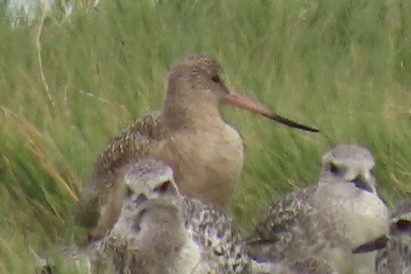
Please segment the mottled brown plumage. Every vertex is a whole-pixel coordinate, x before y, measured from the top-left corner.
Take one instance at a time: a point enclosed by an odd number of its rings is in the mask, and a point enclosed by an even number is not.
[[[282,118],[265,107],[229,90],[222,81],[222,68],[215,59],[202,55],[194,55],[183,59],[172,68],[169,76],[167,93],[163,107],[160,111],[144,117],[112,140],[97,160],[90,181],[83,191],[76,214],[76,223],[93,230],[92,238],[101,237],[116,221],[121,208],[119,201],[121,190],[119,179],[123,174],[123,168],[130,162],[147,155],[161,160],[172,166],[181,193],[187,196],[201,199],[221,207],[226,207],[240,179],[243,161],[243,142],[238,132],[223,120],[218,109],[223,104],[231,104],[277,121],[286,125],[310,131],[319,131]]]
[[[241,273],[248,262],[244,244],[232,223],[232,218],[220,209],[196,199],[191,199],[180,195],[174,180],[171,168],[163,163],[149,158],[144,158],[131,165],[124,177],[124,183],[127,189],[122,199],[122,209],[118,219],[108,234],[90,247],[90,259],[95,270],[111,270],[110,273],[119,273],[142,274],[146,273],[183,274]]]

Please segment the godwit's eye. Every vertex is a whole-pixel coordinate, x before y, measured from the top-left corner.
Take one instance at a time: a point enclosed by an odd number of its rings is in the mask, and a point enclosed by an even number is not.
[[[216,74],[217,75],[212,76],[211,79],[212,81],[216,83],[220,83],[221,81],[220,77]]]

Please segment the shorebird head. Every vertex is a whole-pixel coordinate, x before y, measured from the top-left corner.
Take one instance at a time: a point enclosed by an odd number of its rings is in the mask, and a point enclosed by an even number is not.
[[[123,183],[126,189],[123,199],[123,205],[120,215],[106,239],[109,243],[109,248],[114,251],[120,260],[114,259],[115,269],[137,269],[144,273],[164,273],[177,258],[181,248],[187,240],[187,231],[184,225],[184,217],[182,207],[183,199],[179,194],[173,178],[173,174],[170,167],[161,162],[151,159],[141,159],[131,165],[125,174]]]
[[[354,184],[357,188],[374,193],[375,191],[375,179],[372,173],[372,170],[375,164],[372,154],[364,147],[354,144],[341,144],[326,153],[323,157],[323,167],[320,181],[325,183],[342,182],[346,182]]]
[[[171,195],[180,194],[174,180],[173,172],[170,166],[160,161],[149,158],[146,159],[142,159],[130,165],[124,176],[124,182],[127,190],[127,194],[132,196],[139,195],[143,195],[145,199],[155,199],[165,195]]]
[[[121,217],[133,220],[137,225],[141,220],[146,214],[150,220],[149,223],[169,220],[171,216],[177,214],[181,196],[174,180],[172,168],[162,162],[149,158],[147,159],[142,159],[130,165],[129,169],[124,176],[124,182],[126,189]]]
[[[249,111],[271,119],[288,126],[312,132],[318,132],[318,129],[303,125],[285,118],[273,112],[267,107],[262,104],[237,93],[227,87],[223,80],[223,70],[220,64],[214,59],[205,55],[192,55],[182,59],[173,66],[169,75],[168,88],[165,101],[165,109],[168,115],[174,115],[183,116],[193,116],[200,115],[199,120],[205,120],[201,113],[205,113],[208,116],[219,116],[218,107],[223,104],[229,104]]]

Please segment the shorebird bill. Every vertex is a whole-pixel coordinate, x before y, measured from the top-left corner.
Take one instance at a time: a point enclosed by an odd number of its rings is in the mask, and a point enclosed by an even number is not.
[[[368,242],[352,250],[353,255],[354,254],[361,253],[365,253],[374,251],[379,250],[385,247],[389,239],[388,238],[386,235],[383,235],[383,236]]]
[[[235,92],[231,92],[227,96],[225,102],[232,105],[249,111],[258,114],[285,125],[290,127],[299,129],[312,132],[319,132],[319,129],[307,126],[288,119],[281,116],[273,112],[263,105]]]

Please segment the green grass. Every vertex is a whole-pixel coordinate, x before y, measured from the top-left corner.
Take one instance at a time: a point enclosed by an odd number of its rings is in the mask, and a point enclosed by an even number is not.
[[[338,143],[357,142],[371,148],[377,160],[376,172],[380,192],[390,204],[411,193],[411,22],[408,18],[411,6],[408,0],[376,1],[335,0],[331,1],[292,1],[286,0],[264,1],[231,0],[227,1],[159,1],[149,0],[133,1],[105,0],[95,10],[78,7],[70,17],[47,15],[41,33],[41,59],[46,82],[42,82],[35,40],[40,20],[29,26],[22,25],[12,29],[7,16],[2,13],[0,20],[0,216],[0,273],[31,273],[35,262],[30,250],[42,250],[54,245],[71,242],[76,232],[72,223],[72,213],[80,186],[87,181],[93,162],[108,139],[139,116],[159,107],[164,95],[165,81],[169,67],[179,57],[194,53],[205,53],[218,57],[226,71],[226,79],[230,86],[264,102],[283,115],[321,129],[321,134],[312,134],[289,129],[253,115],[230,109],[225,110],[225,117],[241,131],[246,145],[246,161],[241,184],[231,206],[243,233],[249,232],[267,201],[283,193],[317,180],[323,152]]]

